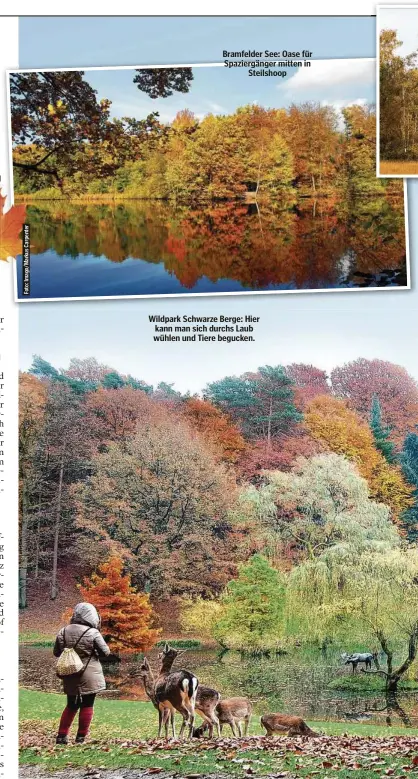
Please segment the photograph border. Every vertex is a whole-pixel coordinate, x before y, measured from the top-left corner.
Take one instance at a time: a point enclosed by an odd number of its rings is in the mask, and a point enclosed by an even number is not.
[[[378,178],[404,178],[404,214],[407,284],[402,286],[386,287],[369,287],[365,288],[355,287],[342,287],[326,289],[268,290],[256,290],[225,292],[158,293],[138,295],[121,295],[41,298],[31,297],[19,298],[17,283],[17,264],[14,270],[14,303],[36,303],[111,300],[152,299],[178,298],[183,299],[208,297],[264,295],[313,294],[346,293],[351,292],[391,292],[411,290],[412,286],[411,276],[408,207],[408,198],[406,177],[377,175]],[[11,110],[10,75],[17,73],[24,73],[96,71],[148,69],[159,69],[189,67],[193,68],[226,67],[222,61],[216,63],[172,64],[107,66],[38,68],[10,69],[6,70],[7,116],[8,128],[10,185],[11,202],[14,206],[13,157],[13,150],[11,126]],[[376,61],[376,78],[377,100],[379,95],[378,84],[378,57],[353,57],[348,59],[367,61]],[[379,157],[378,114],[376,114],[377,129],[376,144],[377,164]],[[322,59],[334,60],[347,58],[331,57]],[[377,41],[379,37],[376,17]],[[409,6],[385,6],[389,7],[411,7]],[[408,178],[418,178],[417,174]],[[378,111],[378,102],[375,107]]]
[[[380,11],[383,9],[410,9],[408,10],[416,9],[418,13],[418,3],[410,4],[380,4],[376,5],[376,178],[412,179],[418,179],[418,173],[414,174],[406,174],[402,175],[396,174],[384,174],[380,173],[380,32],[381,28],[380,23]]]

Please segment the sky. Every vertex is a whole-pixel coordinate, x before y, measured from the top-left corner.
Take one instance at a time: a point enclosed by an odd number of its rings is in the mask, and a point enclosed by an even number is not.
[[[380,10],[379,23],[380,30],[385,29],[391,29],[396,30],[398,34],[398,38],[403,44],[396,52],[403,57],[412,53],[418,50],[418,5],[414,8],[386,8],[382,7]]]
[[[374,63],[352,63],[349,58],[375,57],[375,44],[372,18],[365,17],[340,18],[334,17],[134,17],[128,18],[24,17],[19,20],[20,40],[20,68],[172,64],[217,63],[224,61],[223,51],[259,50],[300,51],[309,48],[315,61],[311,68],[290,70],[286,79],[249,77],[245,69],[209,68],[196,68],[190,94],[154,100],[138,90],[132,82],[133,71],[87,71],[86,78],[98,92],[99,97],[112,99],[112,113],[114,117],[130,116],[142,118],[155,109],[163,121],[171,121],[179,109],[188,108],[201,118],[208,113],[229,113],[241,105],[256,102],[268,107],[287,106],[294,101],[316,100],[341,107],[352,102],[374,102]],[[339,63],[331,62],[338,57]]]
[[[71,357],[94,357],[124,373],[130,373],[154,385],[161,381],[174,382],[178,390],[197,392],[209,382],[226,375],[239,374],[265,364],[307,362],[329,371],[333,366],[361,357],[386,359],[404,365],[418,380],[418,356],[415,344],[418,303],[414,268],[418,251],[418,180],[408,183],[411,258],[413,290],[257,295],[141,300],[101,301],[20,304],[20,335],[21,369],[29,368],[34,354],[40,354],[58,367],[67,367]],[[26,18],[20,20],[20,68],[191,63],[221,61],[222,49],[239,50],[245,48],[310,49],[317,60],[375,57],[375,21],[372,17],[248,18],[217,17],[175,18]],[[173,314],[260,316],[255,344],[154,343],[149,314]],[[303,85],[291,91],[299,100],[314,99],[320,90],[322,100],[360,99],[374,93],[368,70],[356,73],[334,63],[316,68],[321,84]],[[215,83],[214,69],[199,71],[199,78],[206,79],[203,98],[229,109],[238,94],[251,101],[253,82],[264,99],[283,99],[283,93],[268,79],[252,79],[242,74],[233,82],[225,69],[218,69]],[[117,90],[116,101],[142,99],[129,82]],[[201,99],[196,80],[193,85],[193,98]]]

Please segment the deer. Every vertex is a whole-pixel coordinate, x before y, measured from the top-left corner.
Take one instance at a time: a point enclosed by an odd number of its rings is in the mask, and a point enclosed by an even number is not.
[[[242,728],[242,723],[244,723],[244,736],[247,735],[252,713],[252,705],[248,698],[242,697],[234,697],[232,698],[220,700],[216,706],[216,714],[218,718],[221,732],[224,724],[229,724],[231,728],[234,737],[243,735]],[[203,722],[201,726],[193,730],[193,736],[198,738],[202,736],[208,727],[207,723]]]
[[[217,735],[220,736],[219,723],[218,717],[215,712],[216,706],[220,700],[221,696],[219,692],[209,687],[202,685],[198,685],[195,700],[195,710],[203,719],[209,729],[210,738],[213,736],[213,730],[215,725],[217,731]],[[139,670],[139,674],[143,681],[145,691],[156,709],[160,710],[158,704],[155,694],[155,679],[147,658],[144,658]],[[162,662],[160,675],[163,669],[169,673],[176,658],[186,650],[176,650],[165,644],[163,652],[159,654],[159,658]],[[168,738],[168,725],[170,721],[173,737],[175,737],[174,722],[174,711],[168,708],[162,713],[161,724],[159,730],[159,735],[164,725],[166,738]]]
[[[371,668],[372,664],[372,661],[376,661],[377,653],[365,652],[367,653],[354,653],[350,655],[344,652],[341,656],[342,662],[346,665],[352,664],[352,673],[354,674],[358,664],[364,663],[366,670]]]
[[[261,718],[261,725],[265,728],[267,736],[271,736],[275,733],[285,733],[290,736],[319,737],[319,734],[312,730],[300,716],[290,716],[278,713],[273,713],[264,715]]]
[[[182,738],[184,730],[188,726],[188,738],[192,737],[195,715],[195,703],[197,690],[199,682],[196,676],[189,671],[183,670],[171,672],[171,668],[178,653],[166,644],[163,652],[159,656],[162,662],[157,679],[154,686],[154,695],[159,713],[159,722],[158,737],[161,737],[161,730],[167,716],[164,712],[168,709],[172,715],[172,726],[173,738],[176,738],[174,718],[174,712],[178,711],[184,718],[180,729],[179,738]]]

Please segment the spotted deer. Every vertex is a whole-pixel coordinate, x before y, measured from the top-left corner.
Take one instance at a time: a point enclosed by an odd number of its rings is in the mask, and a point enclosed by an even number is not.
[[[319,734],[310,729],[310,728],[300,716],[290,716],[278,713],[262,715],[261,720],[261,725],[265,728],[267,736],[271,736],[275,733],[285,733],[289,736],[319,737]]]
[[[158,736],[160,737],[163,724],[165,725],[165,710],[169,710],[172,716],[172,727],[173,737],[176,737],[175,733],[174,712],[177,711],[184,717],[178,737],[182,738],[186,726],[188,730],[188,738],[192,737],[195,715],[195,705],[198,680],[196,676],[187,670],[180,670],[172,672],[171,668],[178,653],[166,644],[163,651],[159,656],[162,661],[158,676],[155,683],[154,690],[155,703],[157,704],[159,713],[159,725]]]
[[[215,710],[217,704],[221,697],[219,692],[209,687],[202,685],[198,685],[195,702],[195,710],[202,718],[207,725],[211,738],[215,725],[218,737],[220,735],[219,722]],[[159,709],[155,694],[155,678],[147,658],[144,658],[139,669],[139,675],[142,679],[146,693],[155,707]],[[186,650],[176,650],[170,647],[166,644],[163,651],[157,656],[162,663],[160,673],[164,666],[166,671],[170,671],[176,658],[182,654]],[[168,725],[171,724],[171,730],[175,738],[174,723],[174,712],[168,708],[162,713],[159,736],[164,725],[166,738],[168,738]]]
[[[215,712],[218,718],[221,732],[224,724],[229,724],[231,728],[234,737],[238,736],[247,735],[252,713],[252,705],[248,698],[242,697],[235,697],[227,699],[222,699],[216,706]],[[198,738],[202,736],[208,727],[205,721],[200,727],[196,728],[193,732],[194,737]],[[244,732],[242,729],[242,723],[244,726]]]

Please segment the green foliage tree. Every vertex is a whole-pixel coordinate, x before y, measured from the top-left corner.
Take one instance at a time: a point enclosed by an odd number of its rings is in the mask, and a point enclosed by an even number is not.
[[[192,68],[154,68],[150,69],[135,69],[136,75],[133,81],[137,85],[138,89],[146,93],[151,99],[171,97],[176,92],[185,93],[189,92],[193,76]]]
[[[399,544],[393,548],[387,546],[370,553],[369,549],[354,544],[343,549],[337,545],[315,559],[293,569],[289,579],[288,594],[289,609],[305,623],[306,634],[320,639],[337,637],[341,640],[349,635],[351,640],[368,641],[373,646],[379,645],[386,658],[386,667],[373,672],[383,676],[388,692],[396,691],[400,682],[415,661],[418,649],[418,555],[416,549],[403,550]],[[395,648],[403,652],[401,661],[395,664]]]
[[[254,653],[272,650],[279,648],[284,629],[284,614],[285,592],[284,580],[280,573],[269,565],[268,561],[261,555],[257,554],[239,568],[238,578],[230,582],[222,599],[222,615],[214,629],[215,636],[219,642],[229,648]]]
[[[255,532],[260,538],[264,552],[269,556],[279,548],[282,554],[290,555],[295,561],[314,560],[328,549],[337,546],[342,549],[354,544],[370,551],[385,545],[395,545],[398,541],[398,533],[390,520],[388,508],[371,500],[366,480],[360,477],[355,466],[342,456],[334,454],[323,454],[306,459],[301,459],[291,472],[272,471],[266,474],[264,483],[258,489],[253,486],[245,488],[241,494],[241,503],[254,511],[255,523]]]
[[[370,427],[372,431],[376,447],[390,464],[396,462],[395,448],[394,443],[389,439],[391,431],[390,428],[383,425],[382,416],[382,412],[379,399],[377,395],[374,395],[372,402],[370,417]]]
[[[301,420],[302,416],[296,408],[294,398],[294,383],[282,366],[261,366],[256,374],[246,374],[240,377],[226,377],[207,386],[205,390],[205,396],[214,404],[230,415],[235,422],[241,427],[243,434],[249,438],[262,438],[265,442],[268,449],[271,445],[272,440]]]
[[[414,487],[414,504],[404,512],[402,520],[407,532],[408,537],[411,542],[418,542],[418,435],[414,432],[409,432],[405,438],[404,444],[399,456],[399,460],[404,477],[408,483]]]

